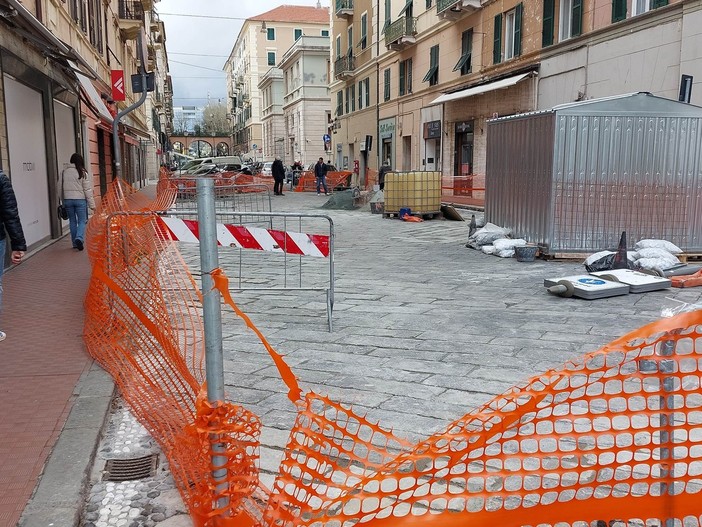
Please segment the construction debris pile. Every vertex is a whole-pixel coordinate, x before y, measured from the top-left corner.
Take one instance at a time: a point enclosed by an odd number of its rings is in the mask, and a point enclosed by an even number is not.
[[[511,230],[509,229],[500,227],[492,223],[488,223],[483,227],[476,230],[470,234],[466,247],[472,248],[481,251],[485,254],[493,255],[505,258],[512,258],[515,254],[515,247],[523,247],[527,245],[527,241],[520,238],[516,239],[510,238]]]
[[[584,263],[586,270],[592,272],[621,268],[654,271],[663,276],[665,271],[680,265],[681,263],[677,255],[681,254],[682,250],[674,244],[666,240],[648,239],[641,240],[636,243],[633,251],[627,251],[624,237],[624,245],[619,252],[626,251],[626,265],[614,265],[618,253],[613,251],[600,251],[589,256]]]

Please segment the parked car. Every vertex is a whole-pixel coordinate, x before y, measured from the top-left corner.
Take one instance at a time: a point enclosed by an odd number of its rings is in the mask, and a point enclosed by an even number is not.
[[[272,162],[268,162],[264,163],[262,168],[261,171],[261,175],[265,176],[272,177]]]

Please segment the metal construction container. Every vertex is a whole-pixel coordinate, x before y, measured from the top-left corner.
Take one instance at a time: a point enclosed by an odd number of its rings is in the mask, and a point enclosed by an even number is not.
[[[636,93],[557,106],[551,110],[488,120],[485,215],[487,221],[512,229],[514,235],[540,245],[544,254],[585,253],[616,247],[621,231],[626,231],[630,243],[646,238],[668,239],[689,253],[702,253],[702,108],[644,93]]]

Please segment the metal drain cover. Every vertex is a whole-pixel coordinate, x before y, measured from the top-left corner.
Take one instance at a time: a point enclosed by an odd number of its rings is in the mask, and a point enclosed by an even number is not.
[[[153,476],[158,464],[158,454],[152,454],[147,456],[133,459],[113,459],[106,462],[103,478],[104,481],[122,481],[135,480]]]

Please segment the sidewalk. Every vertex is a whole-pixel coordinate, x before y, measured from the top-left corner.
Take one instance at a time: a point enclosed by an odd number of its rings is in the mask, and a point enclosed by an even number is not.
[[[90,270],[87,253],[73,250],[67,236],[30,255],[21,265],[5,273],[3,280],[4,290],[2,328],[9,335],[0,345],[0,494],[0,527],[15,527],[24,511],[22,526],[73,525],[82,504],[82,493],[94,450],[113,392],[113,383],[86,353],[82,337],[84,309],[83,301],[89,278]],[[27,505],[34,492],[31,505]]]

